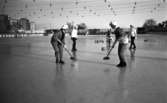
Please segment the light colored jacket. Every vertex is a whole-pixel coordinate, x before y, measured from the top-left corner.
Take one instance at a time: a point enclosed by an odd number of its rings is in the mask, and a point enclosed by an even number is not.
[[[122,44],[128,44],[129,42],[129,40],[128,35],[123,35],[125,36],[120,37],[119,42]]]
[[[73,28],[71,35],[72,38],[77,38],[78,36],[78,30],[75,28]]]
[[[135,28],[131,28],[130,31],[132,37],[136,37],[137,36],[136,29]]]

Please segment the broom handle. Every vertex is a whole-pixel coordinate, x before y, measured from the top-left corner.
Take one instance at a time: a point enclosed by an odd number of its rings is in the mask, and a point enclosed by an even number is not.
[[[112,49],[112,46],[108,52],[106,57],[108,57],[109,56],[111,51],[112,51],[113,47]]]
[[[69,50],[65,47],[65,44],[61,42],[57,37],[56,39],[57,41],[62,44],[64,48],[71,57],[73,57]]]

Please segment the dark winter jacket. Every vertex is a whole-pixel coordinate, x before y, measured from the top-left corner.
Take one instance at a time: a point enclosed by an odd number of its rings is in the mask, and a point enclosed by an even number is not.
[[[59,40],[63,43],[65,43],[65,33],[61,30],[57,31],[59,32],[54,32],[54,33],[51,38],[51,43],[54,43],[52,42],[59,44],[57,45],[61,45],[61,42],[60,44]]]

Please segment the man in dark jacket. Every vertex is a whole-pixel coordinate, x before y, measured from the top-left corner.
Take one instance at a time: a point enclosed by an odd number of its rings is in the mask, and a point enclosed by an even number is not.
[[[63,55],[63,47],[65,43],[65,37],[66,29],[68,29],[68,26],[67,25],[63,25],[59,31],[55,32],[53,32],[53,34],[51,38],[51,44],[55,52],[56,62],[57,63],[65,64],[64,63],[63,59],[62,61]]]

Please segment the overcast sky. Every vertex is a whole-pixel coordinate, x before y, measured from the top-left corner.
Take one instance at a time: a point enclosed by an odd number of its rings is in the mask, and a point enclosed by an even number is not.
[[[152,18],[159,22],[164,21],[162,20],[167,20],[167,4],[166,0],[107,0],[105,3],[105,0],[9,0],[1,0],[0,2],[1,14],[8,14],[10,17],[18,19],[18,18],[25,17],[39,24],[40,28],[59,28],[59,27],[67,22],[73,21],[77,24],[83,22],[87,24],[89,28],[103,28],[108,27],[108,23],[111,21],[115,21],[122,27],[129,27],[130,24],[133,24],[135,26],[142,26],[145,20],[148,19]]]

